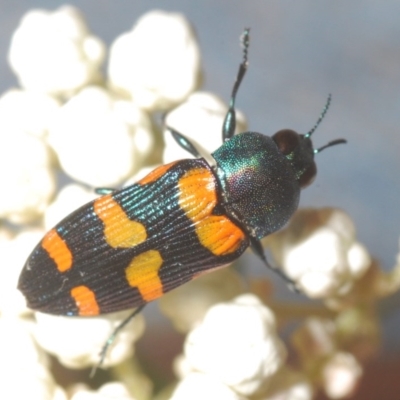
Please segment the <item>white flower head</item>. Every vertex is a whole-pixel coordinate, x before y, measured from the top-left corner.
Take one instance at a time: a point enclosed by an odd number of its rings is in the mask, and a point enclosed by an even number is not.
[[[20,224],[30,222],[41,216],[50,202],[55,190],[55,177],[52,164],[52,157],[49,147],[40,139],[36,137],[18,130],[10,130],[0,132],[0,172],[0,186],[7,189],[7,193],[0,197],[0,218],[5,218],[12,222]]]
[[[1,383],[0,388],[0,398],[5,399],[20,399],[63,400],[67,398],[64,390],[57,385],[48,368],[49,366],[48,358],[44,351],[37,346],[30,332],[30,323],[19,319],[1,316],[0,319],[0,370],[4,378]]]
[[[185,351],[186,360],[193,370],[208,374],[243,395],[252,395],[270,379],[283,364],[286,357],[286,351],[283,344],[277,335],[274,316],[268,308],[262,304],[258,298],[252,295],[241,295],[229,303],[221,303],[211,307],[205,316],[203,322],[188,335],[185,345]]]
[[[207,399],[230,400],[245,400],[245,398],[243,397],[228,386],[214,377],[210,375],[197,372],[191,372],[181,381],[180,381],[169,400],[202,400]]]
[[[35,326],[34,334],[37,341],[46,351],[56,356],[63,365],[72,368],[82,368],[97,365],[100,360],[100,352],[114,330],[132,313],[132,309],[103,316],[82,318],[84,317],[72,317],[56,316],[37,312],[36,315],[37,324]],[[144,330],[144,320],[141,315],[137,315],[129,323],[115,338],[108,350],[102,366],[106,367],[117,364],[130,357],[133,353],[133,348],[132,343],[136,341],[142,334]]]
[[[54,119],[49,132],[49,142],[56,152],[63,170],[74,179],[96,187],[112,187],[119,184],[139,168],[152,149],[153,141],[150,121],[148,115],[139,109],[131,102],[115,98],[105,90],[98,87],[87,87],[80,92],[61,107]]]
[[[238,273],[232,268],[223,268],[216,271],[212,271],[169,292],[160,298],[159,305],[162,312],[169,317],[177,330],[185,333],[194,328],[203,318],[208,309],[213,305],[222,302],[228,301],[244,292],[244,284],[242,279]]]
[[[74,393],[70,400],[135,400],[135,398],[131,396],[127,387],[121,383],[117,382],[110,382],[103,385],[97,390],[91,390],[86,388],[82,388]]]
[[[317,298],[322,298],[346,294],[352,287],[354,281],[362,276],[371,264],[370,256],[364,247],[355,239],[355,228],[350,218],[343,211],[327,208],[318,210],[310,209],[298,210],[290,222],[287,228],[270,237],[265,240],[270,246],[275,259],[288,277],[293,280],[299,289],[310,297]]]
[[[17,131],[30,134],[39,138],[46,139],[48,132],[48,127],[53,115],[61,105],[55,98],[44,93],[15,89],[11,89],[4,93],[0,98],[0,129],[3,135],[7,135],[9,131]]]
[[[0,311],[2,315],[13,315],[24,314],[28,312],[26,305],[25,299],[22,294],[17,288],[19,275],[28,257],[33,249],[42,238],[44,231],[39,229],[34,230],[26,230],[13,238],[8,240],[0,240]]]
[[[190,25],[184,16],[178,13],[169,13],[162,11],[151,11],[141,17],[130,32],[124,34],[117,38],[111,47],[108,73],[111,86],[115,91],[129,96],[141,107],[150,110],[169,108],[185,99],[198,86],[200,67],[200,56],[197,41]]]
[[[322,381],[325,392],[330,399],[338,399],[349,398],[354,392],[357,387],[362,374],[362,367],[352,354],[345,352],[337,352],[329,358],[329,359],[325,364],[322,371]]]
[[[99,81],[100,77],[99,69],[104,58],[105,52],[103,43],[97,38],[91,35],[81,14],[76,8],[69,6],[64,6],[53,12],[42,10],[32,10],[23,17],[18,28],[14,33],[9,52],[9,61],[12,69],[17,75],[22,87],[30,90],[47,93],[62,97],[68,97],[79,89],[88,84]]]

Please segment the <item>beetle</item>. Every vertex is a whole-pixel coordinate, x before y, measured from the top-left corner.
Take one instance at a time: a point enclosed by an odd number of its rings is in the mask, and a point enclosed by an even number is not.
[[[212,155],[215,165],[207,163],[190,140],[181,133],[171,128],[167,129],[179,145],[195,157],[170,163],[157,168],[133,185],[116,190],[104,189],[100,191],[103,195],[83,206],[68,216],[47,233],[30,255],[20,275],[18,287],[26,297],[27,305],[32,309],[51,314],[71,316],[93,316],[143,306],[167,292],[211,270],[235,261],[250,246],[265,264],[269,266],[259,240],[284,226],[297,208],[301,189],[311,183],[316,173],[314,155],[327,147],[346,142],[344,139],[337,139],[318,149],[313,148],[311,136],[325,115],[330,103],[330,97],[318,121],[308,133],[300,134],[288,129],[279,131],[271,137],[251,131],[235,135],[235,102],[237,93],[248,66],[249,28],[242,35],[243,56],[232,91],[228,110],[222,128],[222,145]]]

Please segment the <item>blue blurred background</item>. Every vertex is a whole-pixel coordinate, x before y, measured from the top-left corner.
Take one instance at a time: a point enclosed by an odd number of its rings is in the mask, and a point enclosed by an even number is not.
[[[129,1],[107,0],[82,0],[68,2],[82,11],[92,32],[108,44],[117,36],[131,28],[137,18],[146,11],[156,8],[184,13],[196,30],[203,57],[204,87],[227,100],[241,55],[239,36],[244,27],[251,27],[250,67],[236,104],[247,116],[250,129],[270,135],[281,128],[291,128],[304,133],[312,127],[325,103],[328,93],[333,93],[333,101],[327,116],[315,134],[314,143],[319,147],[334,138],[346,137],[349,144],[328,150],[317,157],[319,173],[315,184],[302,193],[301,206],[333,206],[342,208],[349,213],[355,222],[359,239],[380,262],[385,269],[390,269],[394,264],[399,245],[400,223],[399,199],[400,191],[399,167],[400,133],[400,2],[396,0],[381,2],[370,0],[332,0],[328,1],[262,0],[243,1],[237,0],[208,0],[196,1],[174,0],[141,0]],[[24,12],[34,8],[54,9],[65,3],[58,0],[45,1],[32,0],[0,0],[0,92],[18,84],[6,61],[10,38]],[[385,321],[385,335],[388,348],[399,350],[400,312],[398,311]]]

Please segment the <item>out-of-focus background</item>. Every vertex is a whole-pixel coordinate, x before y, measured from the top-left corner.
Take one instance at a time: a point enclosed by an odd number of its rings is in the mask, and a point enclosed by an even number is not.
[[[250,129],[270,135],[283,128],[291,128],[304,133],[312,127],[325,103],[328,93],[332,93],[333,101],[327,116],[315,134],[314,141],[317,147],[333,139],[344,137],[349,141],[347,145],[329,149],[318,156],[318,175],[316,183],[302,193],[301,206],[333,206],[343,208],[355,221],[359,239],[379,261],[384,269],[391,269],[399,248],[400,224],[400,176],[400,3],[395,0],[387,0],[383,3],[370,0],[341,0],[318,2],[311,0],[296,1],[282,0],[254,0],[247,2],[236,0],[205,0],[194,2],[179,0],[149,1],[82,0],[68,2],[81,10],[93,33],[109,44],[121,33],[130,29],[138,17],[147,11],[155,8],[181,12],[190,20],[197,33],[203,58],[204,88],[227,100],[241,57],[239,36],[244,27],[251,27],[250,68],[238,96],[237,105],[247,116]],[[0,93],[18,84],[7,63],[7,54],[11,36],[25,12],[33,8],[55,9],[66,3],[62,1],[16,0],[12,1],[0,0]],[[400,311],[388,315],[384,322],[385,354],[400,352]],[[392,300],[391,307],[396,308],[400,303],[400,298]]]

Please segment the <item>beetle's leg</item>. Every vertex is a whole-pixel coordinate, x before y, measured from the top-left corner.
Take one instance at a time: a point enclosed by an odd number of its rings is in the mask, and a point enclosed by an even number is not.
[[[254,237],[250,237],[250,245],[253,251],[269,269],[273,270],[276,273],[287,283],[290,289],[296,292],[300,292],[296,285],[296,283],[287,276],[285,274],[281,269],[274,266],[269,263],[264,253],[263,248],[260,241]]]
[[[100,359],[97,365],[94,366],[91,371],[90,376],[92,378],[93,378],[98,368],[100,368],[103,363],[110,345],[111,346],[119,332],[137,315],[141,312],[146,304],[143,304],[143,305],[134,310],[131,315],[130,315],[123,321],[118,325],[110,336],[106,343],[104,345],[100,353]]]
[[[106,188],[103,187],[99,188],[95,188],[95,193],[99,195],[104,195],[109,194],[116,190],[117,189],[111,188]]]
[[[179,145],[181,147],[192,155],[197,158],[200,158],[201,156],[199,152],[191,141],[185,136],[181,133],[167,126],[166,129],[170,132],[174,139]]]

